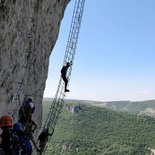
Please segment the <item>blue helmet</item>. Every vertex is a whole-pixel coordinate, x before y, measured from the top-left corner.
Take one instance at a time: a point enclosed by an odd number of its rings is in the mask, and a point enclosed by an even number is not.
[[[23,127],[21,123],[18,122],[13,125],[13,129],[16,131],[24,131]]]

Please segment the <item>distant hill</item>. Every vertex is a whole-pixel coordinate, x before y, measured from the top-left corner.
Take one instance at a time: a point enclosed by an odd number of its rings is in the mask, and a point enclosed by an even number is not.
[[[69,99],[71,100],[66,100],[67,103],[85,104],[90,104],[96,106],[103,107],[109,109],[110,109],[118,111],[127,112],[131,114],[142,115],[146,115],[150,116],[155,117],[155,100],[139,101],[132,102],[130,101],[117,101],[103,102],[87,100],[75,100]],[[45,99],[43,99],[47,101],[52,99],[49,98]]]
[[[103,102],[103,107],[114,110],[119,111],[124,111],[129,113],[138,115],[145,114],[151,116],[155,116],[155,100],[150,100],[146,101],[139,101],[135,102],[125,101],[119,101],[107,102],[105,105]]]
[[[59,154],[68,155],[150,155],[148,148],[155,148],[155,120],[153,117],[132,115],[127,113],[114,111],[112,110],[90,105],[90,103],[80,104],[81,108],[79,112],[75,113],[71,113],[69,110],[63,109],[59,120],[55,129],[55,131],[48,148],[47,155],[61,155]],[[47,113],[48,107],[50,103],[48,102],[44,102],[44,113]],[[71,102],[66,104],[70,106],[78,105],[82,102],[75,103]]]

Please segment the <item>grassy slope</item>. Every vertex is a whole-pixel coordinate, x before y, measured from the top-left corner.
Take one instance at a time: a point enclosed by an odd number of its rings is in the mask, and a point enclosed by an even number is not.
[[[63,150],[63,155],[141,155],[146,154],[147,150],[146,148],[155,148],[155,120],[150,117],[140,117],[132,115],[125,113],[118,113],[118,112],[98,107],[90,106],[83,104],[82,107],[82,111],[76,114],[73,114],[68,111],[64,110],[61,115],[50,144],[49,145],[49,149],[46,154],[60,155]]]

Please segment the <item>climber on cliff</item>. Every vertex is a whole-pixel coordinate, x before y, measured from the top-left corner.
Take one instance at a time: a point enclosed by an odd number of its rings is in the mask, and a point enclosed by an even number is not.
[[[68,88],[67,90],[68,78],[66,76],[68,68],[72,65],[72,61],[69,63],[68,61],[65,66],[62,67],[61,72],[61,76],[63,80],[65,83],[65,92],[69,92]]]
[[[35,105],[32,98],[30,97],[26,98],[25,98],[19,110],[19,119],[23,121],[25,121],[29,120],[29,119],[32,115],[33,114],[35,109]]]
[[[4,116],[0,117],[0,127],[2,130],[2,132],[0,136],[1,137],[0,150],[0,155],[2,151],[4,153],[2,154],[9,155],[22,155],[20,154],[24,155],[23,153],[24,153],[26,144],[25,141],[23,141],[19,135],[13,128],[14,125],[12,117],[8,115],[2,115]],[[30,154],[25,154],[25,155],[29,155]]]
[[[1,142],[0,147],[2,151],[3,149],[4,154],[6,154],[10,155],[10,152],[14,151],[11,149],[13,145],[12,139],[13,135],[12,131],[13,121],[12,117],[8,115],[5,115],[1,117],[0,120],[0,127],[2,131],[1,136],[0,134],[1,140]]]

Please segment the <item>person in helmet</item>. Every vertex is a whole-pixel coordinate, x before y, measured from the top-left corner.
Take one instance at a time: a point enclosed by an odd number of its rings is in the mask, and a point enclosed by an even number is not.
[[[36,123],[32,120],[32,115],[34,112],[35,108],[34,103],[32,99],[33,98],[26,98],[23,103],[19,110],[19,121],[17,122],[20,122],[24,128],[24,133],[28,138],[32,142],[36,149],[38,149],[37,145],[34,139],[33,134],[37,127]]]
[[[25,124],[24,122],[20,122],[20,121],[14,124],[13,128],[14,132],[18,135],[19,140],[19,144],[22,149],[21,153],[22,152],[25,155],[24,153],[26,153],[26,155],[31,155],[32,153],[32,145],[33,144],[37,151],[38,151],[38,148],[33,136],[33,132],[35,131],[36,127],[37,127],[35,123],[30,119],[31,120],[28,120]],[[31,145],[31,141],[32,143]]]
[[[30,119],[33,113],[34,113],[35,107],[34,103],[32,99],[33,98],[28,98],[24,99],[24,101],[22,105],[19,110],[19,120],[20,120],[24,122],[25,122]]]
[[[14,132],[18,135],[19,141],[19,145],[21,148],[21,155],[31,155],[32,153],[32,146],[30,140],[30,138],[25,134],[24,130],[24,126],[19,122],[18,122],[14,124],[13,128]]]
[[[72,65],[72,61],[69,63],[68,61],[65,66],[62,67],[61,72],[61,76],[63,80],[65,83],[65,92],[69,92],[68,88],[67,90],[68,78],[66,77],[68,68]]]
[[[19,140],[18,137],[12,129],[13,125],[13,121],[12,117],[8,115],[5,115],[1,117],[0,120],[0,127],[2,130],[2,134],[0,136],[2,140],[0,146],[0,147],[4,152],[5,155],[12,155],[14,154],[19,155],[21,150],[20,145],[17,144],[19,144]]]

